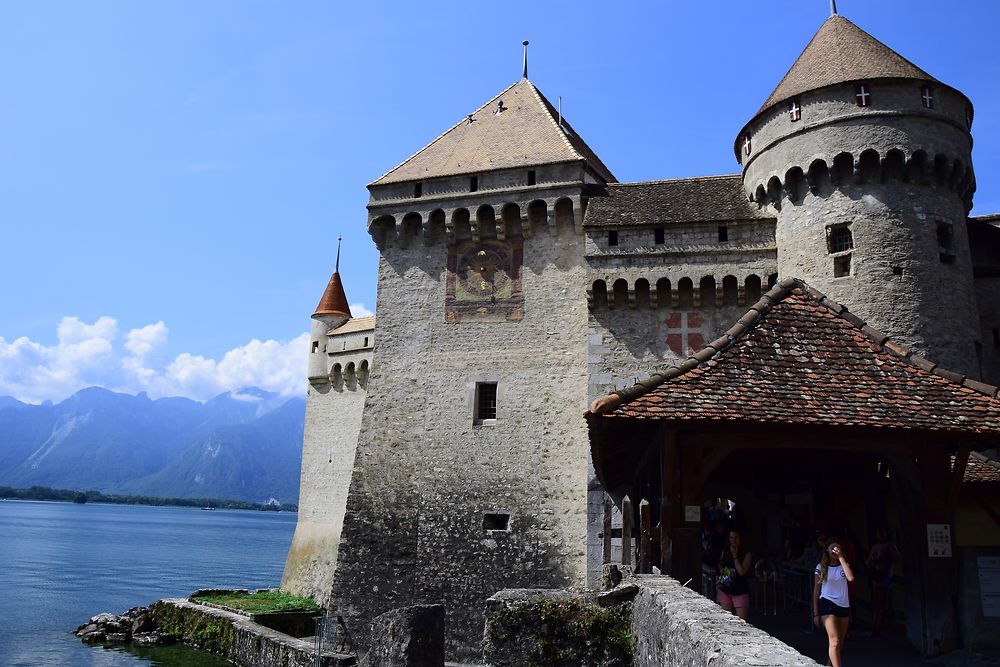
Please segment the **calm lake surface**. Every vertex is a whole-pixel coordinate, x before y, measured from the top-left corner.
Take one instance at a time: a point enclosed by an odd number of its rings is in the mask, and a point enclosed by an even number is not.
[[[226,510],[204,511],[192,508],[128,506],[0,500],[0,666],[70,665],[118,666],[122,665],[217,666],[229,663],[184,647],[119,650],[86,647],[71,631],[99,612],[121,613],[132,606],[146,605],[162,597],[182,597],[201,587],[265,588],[278,586],[296,521],[296,514]]]

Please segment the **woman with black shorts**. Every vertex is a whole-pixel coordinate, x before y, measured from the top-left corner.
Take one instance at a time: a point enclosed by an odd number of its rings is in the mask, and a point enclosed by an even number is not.
[[[848,590],[848,583],[854,581],[854,575],[850,565],[845,558],[839,544],[832,540],[824,552],[820,563],[815,569],[816,579],[813,598],[814,623],[818,628],[822,624],[828,635],[828,651],[831,667],[842,667],[841,652],[850,622],[850,604]]]

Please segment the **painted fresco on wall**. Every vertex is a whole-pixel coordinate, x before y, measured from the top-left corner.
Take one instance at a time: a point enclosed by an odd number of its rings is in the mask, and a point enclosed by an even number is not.
[[[521,281],[521,271],[523,255],[523,240],[485,240],[481,241],[461,241],[448,245],[447,281],[445,309],[447,323],[519,321],[524,317],[524,300]]]
[[[705,345],[707,332],[706,327],[701,314],[697,311],[673,311],[664,322],[667,326],[666,344],[669,349],[682,359],[700,350]]]

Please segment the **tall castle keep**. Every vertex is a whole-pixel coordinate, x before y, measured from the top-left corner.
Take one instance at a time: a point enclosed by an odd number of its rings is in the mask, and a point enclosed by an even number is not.
[[[962,93],[938,81],[838,14],[827,20],[762,107],[735,138],[741,174],[621,184],[526,75],[369,186],[368,228],[379,250],[377,321],[352,319],[336,272],[314,317],[299,519],[281,587],[335,607],[357,634],[379,612],[416,603],[444,602],[447,609],[448,651],[453,660],[473,656],[483,634],[483,601],[501,588],[593,586],[602,566],[599,535],[602,492],[593,475],[584,413],[590,402],[654,369],[682,361],[730,327],[778,279],[799,277],[843,304],[875,328],[964,377],[998,382],[1000,372],[1000,218],[968,219],[975,183],[971,160],[973,106]]]

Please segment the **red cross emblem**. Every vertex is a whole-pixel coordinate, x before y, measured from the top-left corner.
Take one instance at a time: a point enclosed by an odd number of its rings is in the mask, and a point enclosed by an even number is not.
[[[664,321],[667,326],[667,333],[666,342],[670,350],[680,357],[686,357],[700,350],[705,345],[705,337],[703,327],[703,321],[700,313],[696,311],[674,312]]]

